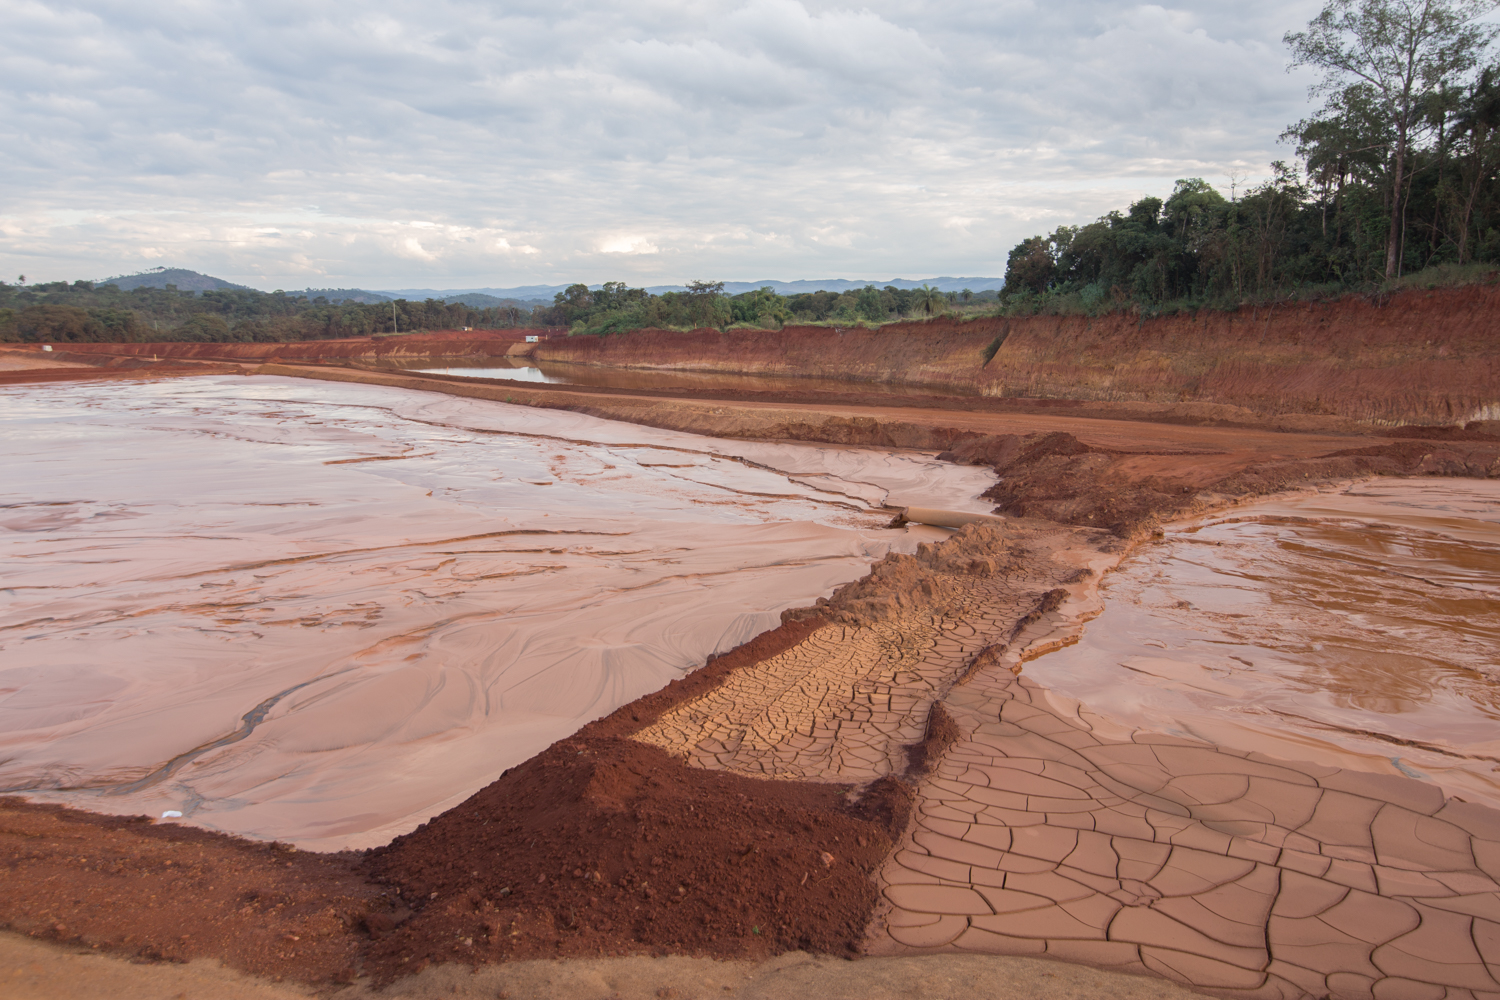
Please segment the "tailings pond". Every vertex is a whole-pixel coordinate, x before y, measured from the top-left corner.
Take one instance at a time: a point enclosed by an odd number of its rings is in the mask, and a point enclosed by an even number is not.
[[[201,826],[325,850],[379,845],[457,802],[558,739],[777,624],[782,609],[804,606],[866,572],[871,560],[944,534],[939,528],[888,529],[894,504],[989,510],[976,496],[994,482],[991,473],[905,452],[720,440],[546,410],[397,389],[270,377],[223,376],[153,381],[20,386],[0,389],[0,560],[0,789],[115,813],[179,811]]]

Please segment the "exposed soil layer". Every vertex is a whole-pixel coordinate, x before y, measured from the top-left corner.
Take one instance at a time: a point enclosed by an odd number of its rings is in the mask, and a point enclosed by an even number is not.
[[[862,328],[790,327],[781,331],[645,331],[609,338],[561,338],[540,346],[537,359],[608,365],[715,370],[946,385],[995,396],[1188,404],[1207,403],[1245,408],[1260,414],[1325,414],[1387,422],[1446,423],[1476,419],[1474,414],[1500,402],[1500,285],[1490,284],[1373,297],[1349,296],[1333,301],[1147,318],[1129,314],[956,321],[947,319]]]
[[[10,867],[6,893],[0,895],[0,928],[148,959],[186,960],[210,955],[244,971],[308,982],[348,981],[361,972],[385,981],[438,962],[656,952],[754,958],[796,949],[849,954],[877,901],[872,877],[908,820],[911,791],[897,782],[882,782],[854,801],[848,786],[755,780],[696,768],[627,736],[662,713],[711,689],[734,671],[800,642],[825,623],[816,616],[790,621],[551,747],[428,824],[369,854],[318,855],[139,818],[112,817],[0,798],[0,848]]]
[[[549,329],[535,346],[517,343],[534,330],[442,331],[404,336],[275,344],[81,344],[66,347],[78,356],[190,359],[253,362],[300,361],[388,362],[419,358],[484,358],[520,352],[544,362],[785,376],[947,388],[971,397],[970,406],[998,405],[1030,413],[1046,402],[1082,414],[1243,424],[1346,420],[1391,424],[1456,425],[1500,417],[1500,283],[1375,296],[1155,317],[1126,314],[957,321],[946,318],[874,328],[788,327],[782,330],[641,331],[609,337],[567,337]]]
[[[1309,484],[1378,475],[1424,475],[1481,478],[1500,476],[1500,441],[1476,435],[1444,442],[1400,441],[1347,449],[1337,449],[1303,458],[1249,461],[1220,478],[1197,476],[1130,475],[1131,455],[1086,445],[1070,433],[1054,432],[1028,435],[977,436],[959,442],[943,457],[991,466],[1002,480],[983,495],[997,503],[996,513],[1108,528],[1127,538],[1150,532],[1163,520],[1188,514],[1225,499],[1241,500],[1303,487]]]
[[[428,357],[488,357],[502,355],[513,345],[524,342],[526,335],[554,336],[562,330],[531,330],[435,331],[397,336],[349,338],[281,343],[201,343],[179,342],[138,343],[83,343],[62,345],[51,352],[42,352],[37,345],[7,345],[9,351],[37,353],[46,357],[79,360],[106,358],[219,360],[260,362],[277,359],[296,360],[356,358],[374,360]]]
[[[685,677],[591,725],[499,778],[464,803],[370,854],[369,872],[404,901],[391,917],[374,918],[367,967],[383,980],[433,961],[472,961],[627,953],[641,950],[755,958],[794,949],[846,953],[859,937],[876,899],[871,874],[904,827],[907,813],[884,787],[851,802],[849,786],[754,780],[690,767],[683,761],[628,737],[664,713],[715,688],[735,671],[801,643],[825,623],[816,614],[763,634]]]

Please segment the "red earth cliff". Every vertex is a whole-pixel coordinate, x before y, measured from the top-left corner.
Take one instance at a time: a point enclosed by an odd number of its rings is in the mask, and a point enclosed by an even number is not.
[[[1379,423],[1446,423],[1493,418],[1500,399],[1500,284],[1401,293],[1383,300],[1351,296],[1336,301],[1146,318],[1128,314],[899,323],[876,328],[788,327],[780,331],[643,331],[607,338],[562,337],[539,346],[537,359],[599,365],[727,371],[945,386],[979,395],[1165,403],[1208,402],[1241,406],[1263,414],[1323,414]]]

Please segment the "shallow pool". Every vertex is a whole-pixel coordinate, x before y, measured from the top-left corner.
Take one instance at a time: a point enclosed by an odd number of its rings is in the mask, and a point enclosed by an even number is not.
[[[1500,807],[1500,482],[1459,479],[1375,479],[1340,490],[1240,508],[1231,514],[1171,527],[1162,542],[1136,554],[1103,582],[1104,609],[1076,644],[1026,664],[1026,674],[1114,721],[1197,737],[1224,746],[1261,750],[1278,756],[1427,778],[1466,799]]]

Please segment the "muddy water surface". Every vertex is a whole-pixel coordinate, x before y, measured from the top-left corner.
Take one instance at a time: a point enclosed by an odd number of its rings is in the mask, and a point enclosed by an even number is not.
[[[0,786],[112,812],[180,810],[204,826],[326,849],[375,845],[441,811],[560,737],[776,624],[779,612],[828,593],[893,548],[907,550],[939,529],[889,530],[886,504],[989,508],[976,496],[994,480],[987,471],[874,450],[723,441],[546,410],[387,388],[262,377],[228,376],[151,382],[17,387],[0,391]]]
[[[972,388],[961,386],[940,386],[902,385],[898,383],[866,383],[845,380],[764,375],[760,376],[693,371],[632,369],[516,359],[492,358],[482,362],[457,361],[441,366],[423,363],[423,367],[408,367],[404,370],[465,377],[643,390],[672,390],[758,392],[821,392],[845,394],[875,392],[884,395],[947,397],[976,394]]]
[[[1168,529],[1165,540],[1133,557],[1102,584],[1105,607],[1077,644],[1027,664],[1026,674],[1115,722],[1194,736],[1224,746],[1257,749],[1279,756],[1425,778],[1466,799],[1500,807],[1500,482],[1432,480],[1372,480],[1342,490],[1239,509],[1236,513]]]

